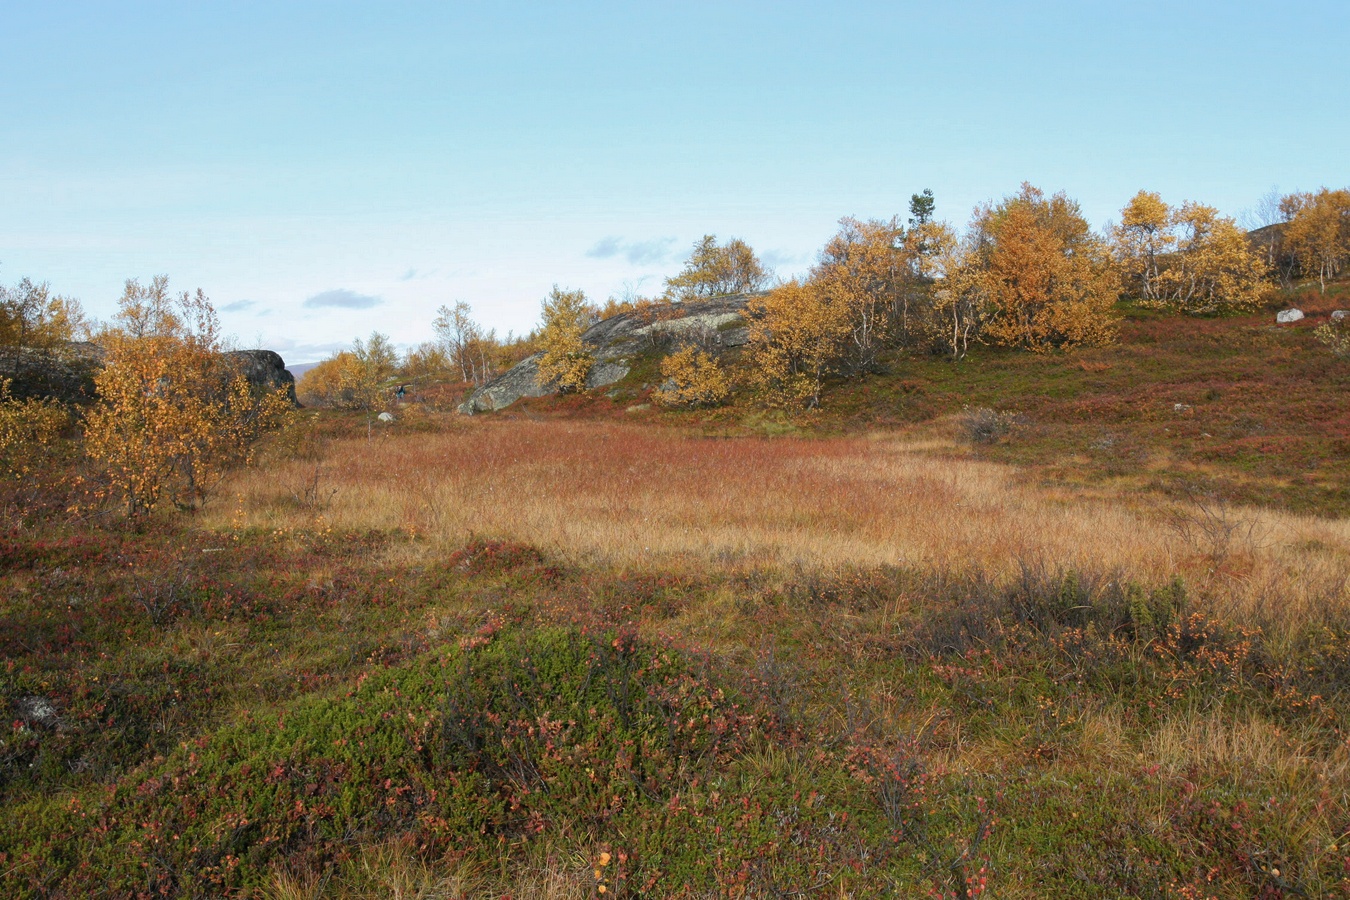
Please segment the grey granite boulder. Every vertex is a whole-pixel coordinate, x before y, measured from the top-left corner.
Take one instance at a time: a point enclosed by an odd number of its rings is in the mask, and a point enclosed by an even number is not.
[[[1304,313],[1298,309],[1288,309],[1277,312],[1276,321],[1279,324],[1287,324],[1299,321],[1304,318]]]
[[[617,315],[596,323],[583,333],[582,337],[595,359],[586,379],[586,389],[604,387],[622,380],[631,369],[630,359],[635,354],[685,340],[695,340],[715,351],[744,345],[749,339],[743,311],[754,294],[744,294],[686,303],[674,303]],[[474,391],[458,408],[463,414],[500,410],[522,398],[546,396],[556,392],[553,386],[540,386],[538,382],[538,353]]]

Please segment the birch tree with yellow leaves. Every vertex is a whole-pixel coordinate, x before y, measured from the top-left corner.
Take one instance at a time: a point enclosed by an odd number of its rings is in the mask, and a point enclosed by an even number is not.
[[[555,285],[542,303],[542,327],[539,338],[542,353],[538,362],[537,384],[541,387],[554,387],[562,393],[573,393],[583,389],[594,359],[582,338],[583,333],[595,321],[596,311],[581,290],[565,291]]]
[[[1321,291],[1325,293],[1327,280],[1339,274],[1346,260],[1350,258],[1350,190],[1331,190],[1323,188],[1317,192],[1291,196],[1287,208],[1293,213],[1284,231],[1285,248],[1295,257],[1302,272],[1309,275],[1316,271]]]
[[[266,392],[255,390],[238,366],[223,354],[217,316],[205,293],[169,295],[165,277],[145,286],[129,280],[112,324],[99,338],[105,352],[104,367],[95,380],[99,401],[85,417],[85,444],[88,455],[103,466],[111,494],[122,503],[128,516],[140,517],[167,503],[184,510],[197,507],[229,466],[247,462],[260,435],[284,422],[293,407],[284,391]]]
[[[1119,290],[1119,273],[1103,241],[1092,232],[1077,203],[1061,193],[1048,197],[1040,190],[1024,182],[1021,191],[998,204],[979,208],[971,224],[961,278],[970,286],[966,290],[979,295],[983,311],[982,339],[991,343],[1036,351],[1108,343],[1115,338],[1117,320],[1111,311]]]
[[[682,271],[666,280],[666,294],[676,301],[694,301],[762,290],[773,282],[773,273],[762,264],[750,246],[739,238],[732,238],[724,245],[719,245],[715,235],[704,235],[695,245]]]
[[[840,220],[840,229],[821,251],[819,261],[810,274],[812,287],[826,298],[833,307],[847,310],[849,315],[849,367],[859,372],[874,368],[882,346],[907,326],[908,310],[906,284],[910,271],[904,231],[897,217],[887,221],[846,218]]]
[[[1155,193],[1140,191],[1122,210],[1121,223],[1112,230],[1113,251],[1122,268],[1126,291],[1145,305],[1176,309],[1195,314],[1221,313],[1249,310],[1259,305],[1268,269],[1267,261],[1232,218],[1220,215],[1214,207],[1188,201],[1177,207],[1170,207]]]
[[[793,280],[750,302],[746,308],[751,321],[748,348],[751,379],[769,402],[780,405],[805,405],[812,409],[819,405],[824,379],[843,365],[854,329],[850,308],[837,296],[819,289],[816,285]]]

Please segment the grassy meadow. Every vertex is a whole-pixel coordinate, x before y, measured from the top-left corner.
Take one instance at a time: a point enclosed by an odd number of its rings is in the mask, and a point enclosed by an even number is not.
[[[1350,368],[1311,340],[1311,329],[1343,296],[1308,302],[1310,322],[1274,330],[1270,315],[1190,321],[1132,312],[1117,346],[1064,354],[975,353],[967,362],[897,356],[879,376],[831,385],[819,413],[763,414],[739,397],[726,409],[681,414],[652,408],[642,367],[614,390],[469,418],[413,403],[370,439],[363,419],[314,411],[257,466],[232,473],[202,511],[131,528],[103,521],[15,523],[0,536],[0,696],[11,708],[0,754],[0,891],[6,896],[341,898],[801,897],[1102,898],[1350,897],[1350,564],[1344,391]],[[991,441],[972,440],[972,409],[990,408],[1001,423]]]

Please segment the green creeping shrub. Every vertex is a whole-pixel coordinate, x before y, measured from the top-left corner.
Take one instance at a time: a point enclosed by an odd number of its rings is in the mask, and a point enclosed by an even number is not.
[[[118,782],[112,792],[91,791],[56,801],[36,796],[11,807],[12,817],[0,836],[0,894],[77,897],[88,884],[101,884],[111,896],[197,896],[259,886],[279,864],[310,871],[346,861],[358,841],[404,835],[430,857],[495,861],[506,848],[543,837],[571,839],[585,846],[665,815],[671,800],[721,823],[718,793],[690,788],[745,750],[756,720],[694,670],[678,652],[636,640],[631,633],[586,634],[572,628],[501,633],[488,626],[455,648],[361,680],[346,697],[302,700],[278,715],[247,719],[191,742]],[[648,878],[672,866],[658,829],[623,855],[629,873],[641,857],[652,858]],[[686,874],[715,882],[706,867]]]
[[[600,867],[608,896],[679,892],[782,891],[825,882],[860,846],[878,848],[869,858],[873,879],[883,879],[892,843],[884,814],[867,801],[865,785],[823,756],[771,749],[786,737],[766,743],[757,715],[711,682],[700,665],[674,649],[640,640],[630,631],[588,633],[575,628],[502,629],[491,623],[452,647],[361,679],[345,696],[301,699],[279,713],[257,713],[183,745],[110,785],[61,796],[34,794],[9,806],[0,838],[0,895],[74,897],[96,882],[111,897],[211,896],[263,886],[276,871],[317,872],[353,863],[361,843],[399,838],[428,859],[486,867],[560,851],[574,856],[613,851],[613,865]]]
[[[86,672],[72,672],[66,677],[54,677],[52,673],[5,667],[0,669],[0,715],[4,715],[4,731],[0,733],[0,800],[10,801],[27,791],[51,792],[75,783],[120,773],[172,746],[168,736],[174,728],[194,715],[201,715],[214,697],[201,666],[190,662],[176,661],[147,666],[123,676],[89,677]]]
[[[441,762],[477,784],[496,801],[493,829],[529,834],[582,822],[606,822],[616,813],[615,797],[665,798],[671,786],[688,781],[719,761],[742,751],[755,719],[693,673],[676,653],[639,642],[632,631],[623,631],[594,637],[575,631],[543,631],[525,648],[509,640],[463,656],[447,685],[437,753]],[[468,641],[471,647],[492,638],[489,630]]]
[[[1147,589],[1134,582],[1127,582],[1122,589],[1133,634],[1138,640],[1150,640],[1164,637],[1173,624],[1187,608],[1187,594],[1184,580],[1178,574],[1168,584],[1158,588]]]

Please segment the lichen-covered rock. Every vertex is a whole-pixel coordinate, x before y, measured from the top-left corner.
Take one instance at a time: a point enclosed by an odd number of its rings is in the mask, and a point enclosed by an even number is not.
[[[1276,321],[1279,324],[1286,324],[1296,322],[1304,318],[1304,313],[1298,309],[1288,309],[1277,312]]]
[[[538,385],[538,362],[540,355],[536,354],[522,361],[506,372],[474,391],[458,408],[461,413],[472,415],[477,412],[494,411],[508,406],[522,397],[539,397],[552,393],[552,389]]]
[[[1335,310],[1330,315],[1330,321],[1334,323],[1340,324],[1348,317],[1350,317],[1350,310]]]
[[[743,346],[749,339],[744,320],[745,305],[755,294],[742,294],[695,302],[669,304],[617,315],[597,323],[583,333],[582,338],[594,356],[594,363],[586,378],[586,389],[604,387],[622,380],[630,370],[630,357],[669,342],[696,336],[713,350]],[[528,358],[472,393],[459,407],[460,412],[466,414],[503,409],[523,397],[539,397],[554,393],[554,387],[538,385],[538,354]]]

